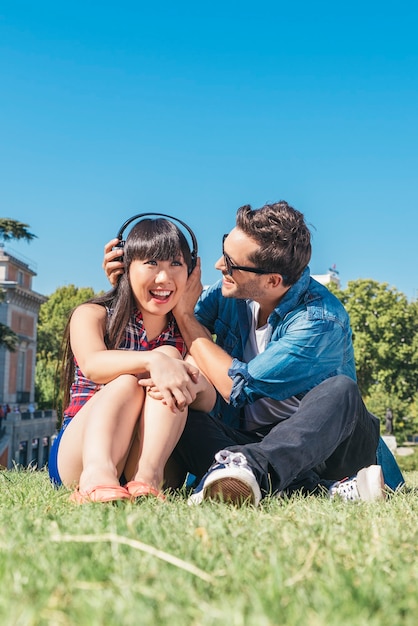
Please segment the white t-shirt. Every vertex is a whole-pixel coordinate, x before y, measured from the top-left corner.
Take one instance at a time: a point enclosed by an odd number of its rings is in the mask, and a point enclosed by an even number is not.
[[[289,398],[281,401],[268,398],[262,398],[251,404],[245,405],[244,410],[245,419],[244,423],[246,430],[256,430],[261,426],[275,424],[291,416],[297,409],[301,401],[293,396]],[[247,363],[266,349],[271,337],[272,328],[267,324],[257,329],[257,323],[260,306],[257,302],[252,301],[248,301],[247,306],[250,324],[250,331],[247,343],[244,350],[244,361]]]

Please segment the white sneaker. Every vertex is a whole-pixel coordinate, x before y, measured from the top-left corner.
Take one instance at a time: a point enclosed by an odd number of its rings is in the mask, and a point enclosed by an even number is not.
[[[371,466],[363,468],[353,477],[344,479],[336,482],[330,487],[329,492],[331,498],[338,497],[346,501],[353,501],[357,500],[370,501],[381,499],[385,499],[386,496],[383,475],[380,465],[371,465]]]
[[[255,506],[259,504],[261,497],[261,492],[259,486],[252,470],[248,464],[245,456],[241,453],[235,453],[228,450],[222,450],[215,455],[216,464],[215,462],[204,476],[188,500],[188,505],[199,504],[205,499],[219,500],[223,502],[230,503],[240,506],[245,503],[251,504]]]

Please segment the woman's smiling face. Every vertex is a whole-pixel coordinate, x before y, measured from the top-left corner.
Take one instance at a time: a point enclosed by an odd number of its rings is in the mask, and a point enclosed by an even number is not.
[[[181,255],[174,259],[164,261],[155,259],[135,260],[130,263],[129,274],[133,294],[137,304],[142,312],[148,312],[157,315],[165,315],[171,311],[178,302],[185,289],[188,276],[188,269],[183,257]]]

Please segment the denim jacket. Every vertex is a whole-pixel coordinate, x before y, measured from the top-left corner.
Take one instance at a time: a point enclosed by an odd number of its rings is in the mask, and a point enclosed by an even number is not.
[[[247,301],[221,296],[221,281],[204,291],[196,306],[195,312],[198,320],[215,335],[215,341],[234,359],[228,373],[233,382],[229,406],[219,400],[213,413],[232,425],[238,426],[240,410],[245,404],[253,402],[261,397],[269,397],[280,401],[295,395],[301,398],[311,389],[326,379],[339,374],[344,374],[356,380],[353,346],[349,317],[340,301],[325,287],[310,277],[309,268],[306,268],[301,277],[286,293],[268,319],[271,332],[271,338],[266,350],[247,363],[243,362],[243,353],[250,329]]]

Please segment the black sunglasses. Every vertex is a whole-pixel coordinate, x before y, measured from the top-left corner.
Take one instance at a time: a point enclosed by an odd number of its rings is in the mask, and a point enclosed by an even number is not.
[[[222,252],[224,259],[227,274],[231,277],[234,270],[239,270],[253,273],[263,275],[271,274],[273,272],[255,267],[241,266],[233,264],[228,254],[225,253],[224,246],[224,242],[228,235],[229,234],[224,234],[222,242]]]

